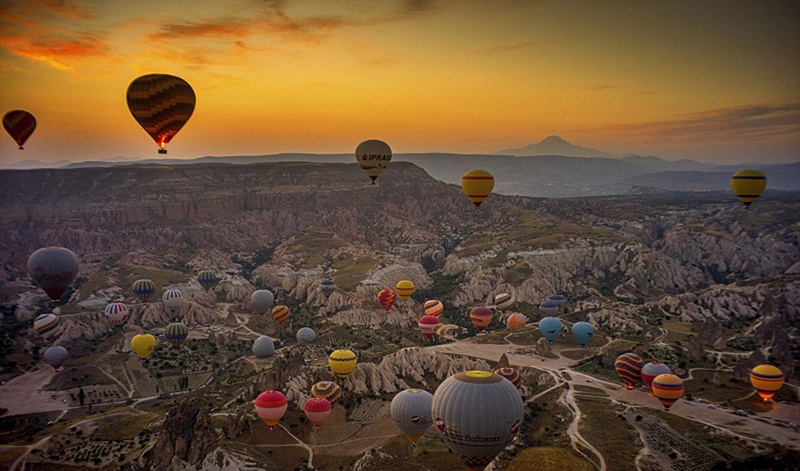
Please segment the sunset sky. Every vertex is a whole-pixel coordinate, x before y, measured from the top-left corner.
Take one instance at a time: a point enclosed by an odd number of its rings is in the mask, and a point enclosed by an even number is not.
[[[520,147],[556,134],[575,144],[617,154],[633,153],[723,163],[800,161],[800,1],[578,1],[536,0],[390,1],[272,0],[201,1],[3,0],[0,4],[0,112],[23,108],[36,116],[39,125],[22,152],[5,132],[0,147],[0,161],[157,157],[156,145],[130,116],[124,94],[131,80],[148,72],[178,75],[190,83],[198,96],[194,115],[170,144],[168,157],[185,158],[212,155],[249,155],[288,152],[351,153],[362,140],[376,138],[388,142],[396,153],[419,152],[490,153],[510,147]]]

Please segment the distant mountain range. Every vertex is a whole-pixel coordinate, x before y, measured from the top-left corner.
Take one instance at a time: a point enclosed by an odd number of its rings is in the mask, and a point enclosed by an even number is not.
[[[683,191],[727,191],[731,173],[742,166],[716,166],[690,160],[668,161],[655,156],[615,156],[596,150],[574,145],[557,136],[551,136],[538,143],[516,149],[508,149],[495,154],[456,154],[432,153],[395,154],[392,160],[412,162],[422,168],[433,177],[447,183],[460,185],[461,176],[470,169],[482,168],[492,173],[496,181],[495,192],[503,194],[539,197],[574,197],[619,194],[625,193],[636,187]],[[297,161],[323,163],[351,163],[356,166],[352,154],[318,154],[287,153],[271,155],[243,156],[209,156],[192,159],[146,159],[140,160],[118,157],[104,161],[92,161],[73,163],[65,161],[48,164],[35,161],[25,161],[12,164],[13,168],[19,169],[64,167],[68,168],[106,167],[124,165],[186,165],[202,163],[225,163],[241,165],[269,162]],[[747,165],[764,171],[767,176],[770,190],[800,190],[800,162],[789,164]],[[378,182],[391,176],[391,166]]]

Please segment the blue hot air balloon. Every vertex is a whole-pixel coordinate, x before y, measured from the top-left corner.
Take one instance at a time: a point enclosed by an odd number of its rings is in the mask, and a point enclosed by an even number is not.
[[[543,336],[551,343],[560,335],[562,329],[562,325],[561,321],[557,318],[553,317],[544,317],[539,322],[539,328]]]
[[[575,338],[581,346],[585,346],[589,341],[594,333],[594,327],[588,322],[581,321],[575,323],[572,327],[572,333]]]

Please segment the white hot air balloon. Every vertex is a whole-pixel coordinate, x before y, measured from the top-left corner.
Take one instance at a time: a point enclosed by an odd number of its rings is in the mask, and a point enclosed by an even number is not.
[[[255,312],[261,315],[263,315],[267,312],[273,307],[274,303],[274,296],[272,292],[268,290],[257,290],[251,295],[251,299]]]
[[[255,340],[252,348],[253,354],[259,358],[265,358],[273,355],[275,351],[274,341],[270,337],[266,336],[261,336]]]
[[[431,410],[433,396],[429,392],[419,389],[407,389],[396,394],[391,403],[390,409],[391,415],[398,427],[408,438],[415,445],[417,441],[432,425]]]
[[[297,340],[299,344],[304,345],[312,343],[316,338],[316,334],[312,328],[306,327],[302,327],[297,331],[296,336]]]

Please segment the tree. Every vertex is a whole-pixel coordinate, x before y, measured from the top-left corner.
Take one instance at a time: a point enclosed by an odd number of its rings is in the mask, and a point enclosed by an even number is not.
[[[77,397],[78,397],[79,403],[81,407],[84,406],[85,396],[84,389],[83,391],[82,386],[79,390]]]

